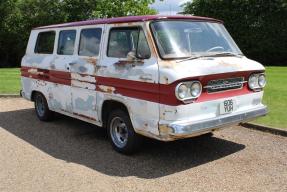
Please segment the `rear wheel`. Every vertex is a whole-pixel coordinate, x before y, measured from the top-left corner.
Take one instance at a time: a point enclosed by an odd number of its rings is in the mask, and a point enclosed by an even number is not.
[[[53,119],[53,115],[54,115],[52,111],[50,111],[47,103],[46,99],[43,94],[39,93],[35,93],[34,97],[34,101],[36,114],[39,119],[39,120],[44,121],[49,121]]]
[[[138,150],[140,146],[142,141],[142,137],[135,132],[128,114],[125,111],[121,110],[116,110],[111,112],[110,116],[109,116],[107,125],[109,138],[114,149],[119,152],[125,154],[130,154],[134,153]]]

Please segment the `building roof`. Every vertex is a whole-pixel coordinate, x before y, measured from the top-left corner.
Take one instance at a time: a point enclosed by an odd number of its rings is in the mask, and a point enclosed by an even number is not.
[[[204,17],[192,16],[188,16],[178,15],[172,16],[152,15],[147,15],[143,16],[135,16],[119,17],[113,18],[99,19],[82,21],[74,22],[59,24],[45,26],[34,28],[37,29],[41,29],[58,28],[67,27],[84,26],[88,25],[105,24],[121,23],[136,22],[144,21],[170,19],[187,19],[199,21],[206,21],[217,22],[222,23],[222,21],[216,19]]]

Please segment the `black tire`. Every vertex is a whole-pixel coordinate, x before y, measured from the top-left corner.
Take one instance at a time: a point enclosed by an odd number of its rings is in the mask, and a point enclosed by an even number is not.
[[[35,93],[34,98],[33,96],[34,103],[36,114],[39,120],[44,121],[51,121],[53,119],[54,115],[55,114],[51,111],[50,111],[48,106],[47,101],[43,94],[39,93]]]
[[[142,136],[139,135],[135,132],[133,127],[129,116],[128,113],[122,110],[118,109],[111,112],[108,118],[107,125],[108,136],[113,147],[117,152],[122,153],[128,155],[132,154],[138,151],[141,145],[142,141]],[[118,135],[122,135],[123,139],[118,138],[122,136]],[[121,127],[116,125],[120,123]],[[118,131],[115,130],[117,129]]]

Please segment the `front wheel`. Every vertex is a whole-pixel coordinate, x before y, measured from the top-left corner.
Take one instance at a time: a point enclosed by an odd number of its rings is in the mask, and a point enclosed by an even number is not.
[[[109,116],[107,125],[109,138],[114,149],[119,152],[125,154],[130,154],[134,153],[138,150],[140,146],[142,141],[142,137],[135,132],[128,114],[122,110],[114,110]]]
[[[36,93],[34,96],[34,101],[36,114],[39,119],[39,120],[44,121],[48,121],[52,120],[53,116],[54,115],[52,111],[50,111],[46,100],[43,94],[39,93]]]

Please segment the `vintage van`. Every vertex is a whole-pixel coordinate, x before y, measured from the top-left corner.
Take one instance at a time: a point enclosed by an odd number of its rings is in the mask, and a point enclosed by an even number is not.
[[[262,103],[263,89],[266,83],[265,74],[265,68],[260,64],[245,57],[224,27],[222,21],[210,18],[190,16],[160,16],[136,16],[84,21],[39,27],[32,30],[27,47],[26,53],[22,60],[21,73],[22,88],[21,96],[29,100],[34,101],[36,114],[40,120],[45,121],[51,120],[54,112],[66,115],[106,128],[113,147],[119,152],[126,153],[132,153],[138,148],[143,136],[165,141],[170,141],[210,133],[216,130],[266,115],[268,109]]]

